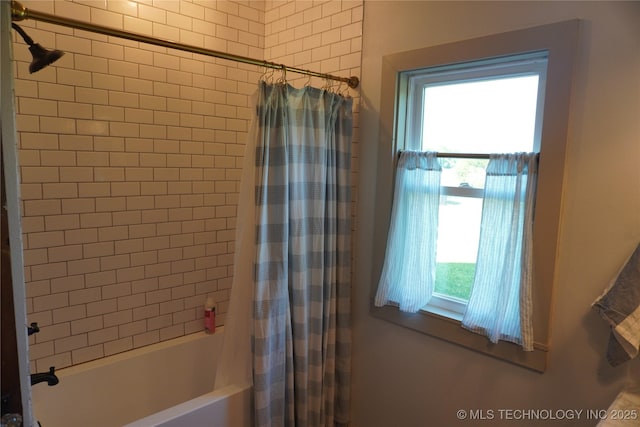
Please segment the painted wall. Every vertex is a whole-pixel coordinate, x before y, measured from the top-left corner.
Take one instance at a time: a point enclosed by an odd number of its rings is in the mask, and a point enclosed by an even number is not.
[[[591,307],[640,240],[640,49],[640,2],[424,2],[366,1],[363,27],[360,186],[364,188],[375,182],[380,102],[381,62],[383,55],[575,18],[584,19],[571,108],[570,131],[553,311],[551,348],[547,372],[541,375],[369,316],[369,302],[378,277],[372,277],[371,253],[374,216],[375,192],[361,192],[359,202],[356,282],[354,288],[354,358],[353,405],[355,427],[397,426],[406,427],[468,425],[481,425],[477,422],[457,420],[456,410],[493,410],[495,418],[490,425],[595,425],[597,420],[582,418],[570,420],[540,422],[500,419],[499,409],[606,409],[624,383],[630,365],[611,369],[604,360],[609,329]]]
[[[250,96],[264,71],[252,66],[31,21],[19,23],[39,44],[67,52],[61,60],[35,74],[27,73],[31,57],[21,38],[13,35],[22,217],[28,322],[38,322],[42,332],[30,337],[31,371],[45,371],[50,366],[62,368],[202,330],[202,308],[207,295],[213,295],[218,304],[218,324],[223,324],[232,280],[237,194],[250,116]],[[27,8],[210,49],[341,75],[359,75],[363,1],[266,1],[115,0],[55,1],[23,0]],[[288,80],[299,87],[308,80],[290,72]]]

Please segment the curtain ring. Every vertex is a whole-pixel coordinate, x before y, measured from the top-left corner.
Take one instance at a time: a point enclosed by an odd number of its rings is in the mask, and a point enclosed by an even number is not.
[[[281,76],[279,80],[278,79],[278,83],[285,84],[287,83],[286,72],[286,67],[283,63],[281,66]]]
[[[350,95],[348,83],[347,85],[346,82],[340,81],[339,83],[337,92],[338,94],[339,95],[343,97],[347,97]]]
[[[323,90],[330,92],[331,92],[332,84],[331,79],[330,79],[327,77],[325,77],[325,83],[323,87]]]
[[[262,68],[262,72],[258,80],[259,82],[263,82],[268,83],[267,78],[267,74],[269,70],[269,68],[263,65],[260,67]]]

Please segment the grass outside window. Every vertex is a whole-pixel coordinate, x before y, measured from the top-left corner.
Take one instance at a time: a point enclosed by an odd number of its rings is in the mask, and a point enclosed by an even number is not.
[[[475,273],[475,263],[436,263],[436,278],[434,292],[448,297],[458,298],[465,301],[469,300],[470,295]]]

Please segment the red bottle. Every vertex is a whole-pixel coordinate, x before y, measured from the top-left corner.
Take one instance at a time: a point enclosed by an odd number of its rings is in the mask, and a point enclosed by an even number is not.
[[[209,334],[215,333],[215,303],[212,297],[207,297],[206,302],[204,308],[205,311],[204,316],[204,320],[205,332]]]

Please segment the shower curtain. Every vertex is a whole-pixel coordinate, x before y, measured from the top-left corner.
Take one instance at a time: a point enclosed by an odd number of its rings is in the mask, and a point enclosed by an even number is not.
[[[296,426],[303,427],[347,425],[349,416],[351,339],[350,334],[350,202],[350,178],[352,115],[352,99],[325,90],[309,87],[298,89],[286,84],[269,84],[261,81],[257,92],[256,115],[249,137],[240,201],[235,272],[221,365],[236,364],[244,350],[251,349],[252,359],[235,373],[218,371],[217,386],[247,379],[250,369],[253,382],[255,426]],[[227,341],[240,339],[239,345],[227,345]]]

